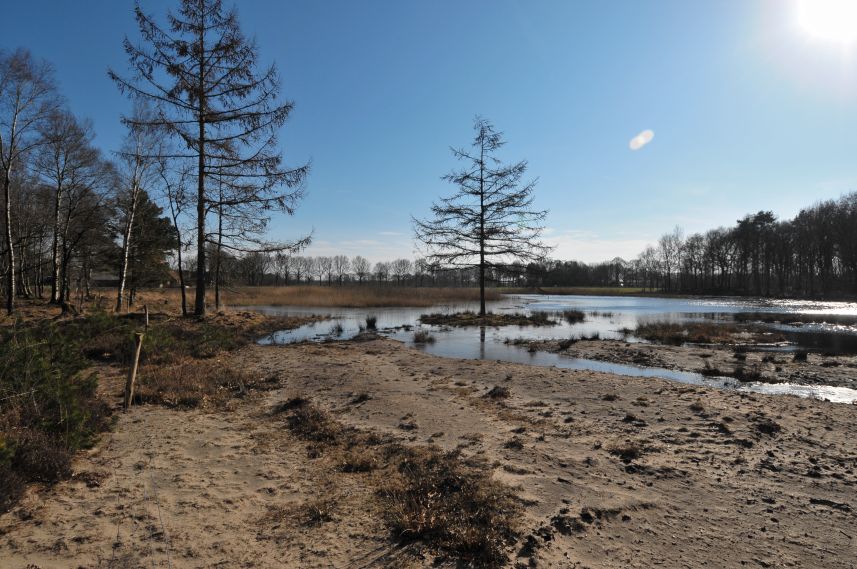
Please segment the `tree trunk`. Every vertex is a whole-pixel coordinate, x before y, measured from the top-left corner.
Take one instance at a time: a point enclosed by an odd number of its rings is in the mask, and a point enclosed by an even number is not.
[[[479,279],[480,293],[480,316],[486,316],[485,295],[485,238],[484,229],[485,217],[484,194],[484,142],[483,140],[480,158],[480,234],[479,232],[480,248]]]
[[[123,234],[122,251],[120,262],[119,280],[118,284],[117,299],[115,307],[115,312],[120,312],[122,309],[122,300],[126,285],[128,267],[131,244],[133,225],[137,204],[137,197],[138,189],[135,182],[131,195],[131,202]]]
[[[217,311],[219,311],[221,307],[220,287],[221,271],[222,232],[222,205],[218,205],[218,238],[216,251],[215,268],[215,306]],[[222,203],[222,191],[219,198]]]
[[[10,189],[11,164],[4,170],[4,202],[5,226],[4,238],[7,256],[6,301],[6,310],[9,315],[14,314],[15,308],[14,304],[15,298],[15,256],[12,232],[11,200]]]
[[[52,271],[51,294],[50,303],[55,304],[59,301],[58,296],[59,264],[59,235],[60,213],[61,188],[58,184],[55,195],[54,204],[54,215],[53,236],[51,254],[51,267]]]
[[[204,29],[200,29],[199,52],[200,61],[197,92],[199,109],[198,120],[198,169],[197,208],[197,259],[195,305],[194,313],[198,316],[204,316],[206,312],[205,298],[206,294],[205,269],[205,212],[205,112],[206,107],[205,92],[205,68],[203,59],[205,51],[204,36]]]

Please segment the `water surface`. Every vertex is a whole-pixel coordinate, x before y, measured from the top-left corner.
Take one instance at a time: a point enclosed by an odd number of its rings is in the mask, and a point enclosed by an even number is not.
[[[528,295],[511,295],[501,300],[490,302],[488,308],[491,312],[550,312],[560,324],[542,327],[516,326],[465,328],[420,325],[419,316],[428,313],[452,313],[468,310],[478,311],[478,303],[461,302],[424,308],[353,308],[256,306],[250,308],[269,314],[293,316],[313,314],[329,316],[328,320],[311,323],[296,329],[276,332],[259,340],[263,345],[352,338],[365,326],[367,317],[375,317],[377,330],[385,336],[413,345],[414,330],[427,329],[436,341],[415,346],[428,353],[443,357],[496,360],[541,366],[598,371],[630,376],[663,378],[690,384],[774,394],[790,394],[839,402],[857,402],[857,390],[838,387],[782,384],[740,383],[731,378],[702,376],[696,373],[595,361],[546,352],[530,352],[524,347],[506,343],[510,339],[546,340],[597,336],[604,339],[640,340],[627,332],[642,323],[653,321],[687,322],[711,320],[731,321],[734,314],[740,312],[765,312],[795,314],[839,315],[857,315],[857,303],[794,301],[779,301],[739,298],[712,298],[684,299],[643,297]],[[776,347],[784,351],[797,348],[857,355],[857,327],[820,323],[796,326],[777,324],[765,325],[789,338],[791,344]],[[579,310],[586,314],[585,322],[567,323],[561,314],[568,310]]]

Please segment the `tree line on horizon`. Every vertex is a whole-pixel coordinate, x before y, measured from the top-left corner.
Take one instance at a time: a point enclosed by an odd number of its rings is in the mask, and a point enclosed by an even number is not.
[[[670,293],[744,295],[770,297],[849,298],[857,296],[857,191],[833,200],[824,200],[804,208],[792,219],[778,220],[771,210],[745,215],[731,227],[721,227],[687,236],[677,227],[646,248],[638,257],[629,261],[618,258],[601,263],[589,264],[572,261],[553,261],[527,267],[528,281],[545,286],[626,286]]]

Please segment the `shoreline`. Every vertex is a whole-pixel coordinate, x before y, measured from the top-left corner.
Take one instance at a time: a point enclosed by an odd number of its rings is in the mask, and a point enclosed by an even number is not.
[[[605,339],[592,340],[582,339],[569,345],[561,340],[511,341],[531,351],[544,351],[570,357],[648,368],[655,368],[700,374],[705,376],[734,378],[740,382],[755,382],[771,384],[791,384],[805,386],[825,386],[857,389],[857,356],[807,353],[805,360],[797,359],[793,353],[767,351],[763,349],[754,349],[753,345],[742,346],[737,352],[733,346],[715,344],[699,345],[693,344],[679,346]]]

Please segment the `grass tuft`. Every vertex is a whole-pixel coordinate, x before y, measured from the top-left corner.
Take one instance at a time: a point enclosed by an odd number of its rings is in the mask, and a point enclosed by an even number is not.
[[[487,468],[466,465],[456,452],[444,452],[430,446],[427,450],[404,450],[396,474],[381,491],[387,523],[396,539],[403,543],[421,542],[432,549],[454,555],[471,566],[496,567],[504,564],[508,559],[506,549],[516,541],[520,507],[509,488],[491,478]]]
[[[434,337],[428,331],[424,330],[419,330],[414,332],[413,339],[414,344],[430,344],[436,341]]]
[[[562,313],[563,318],[567,323],[572,324],[583,322],[585,319],[585,313],[579,310],[567,310]]]

